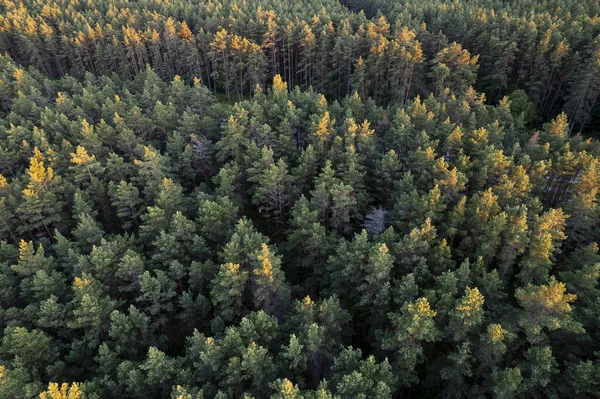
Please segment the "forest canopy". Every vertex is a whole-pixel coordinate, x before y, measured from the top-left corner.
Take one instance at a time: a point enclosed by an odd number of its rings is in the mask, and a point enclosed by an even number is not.
[[[600,145],[596,139],[600,126],[600,4],[593,0],[474,0],[401,2],[390,0],[227,0],[213,1],[185,0],[0,0],[0,398],[83,399],[138,398],[296,398],[590,398],[600,396]]]

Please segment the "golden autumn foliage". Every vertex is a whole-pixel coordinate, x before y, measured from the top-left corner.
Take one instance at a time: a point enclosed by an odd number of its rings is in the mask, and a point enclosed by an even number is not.
[[[281,75],[277,74],[276,74],[273,79],[273,84],[272,88],[275,93],[282,93],[287,91],[287,83],[282,80]]]
[[[81,165],[88,164],[95,161],[95,157],[93,154],[89,155],[83,146],[77,146],[76,153],[71,153],[71,162],[77,165]]]
[[[32,182],[40,183],[44,185],[50,181],[53,177],[53,168],[44,166],[45,158],[38,148],[36,146],[34,149],[34,154],[30,161],[30,166],[28,172],[30,178]]]
[[[501,342],[508,332],[508,331],[503,328],[500,324],[490,324],[487,329],[487,333],[489,337],[492,342]]]
[[[263,277],[269,281],[273,281],[273,266],[270,259],[270,252],[269,248],[267,244],[263,243],[261,249],[258,259],[261,263],[261,267],[255,270],[254,269],[254,274],[258,275]]]
[[[414,323],[419,323],[423,319],[428,319],[436,316],[437,314],[430,306],[429,301],[425,298],[419,298],[416,302],[408,305],[408,312],[412,315]]]
[[[478,288],[473,288],[467,287],[465,291],[465,295],[458,305],[456,306],[456,310],[461,313],[465,316],[464,323],[470,323],[472,317],[476,312],[480,312],[482,307],[484,303],[484,298],[479,291]]]
[[[66,383],[61,384],[60,386],[56,383],[50,383],[46,392],[44,392],[39,395],[40,399],[78,399],[82,398],[82,394],[77,383],[70,384]]]
[[[530,284],[528,287],[518,289],[515,296],[522,304],[533,316],[545,314],[560,316],[571,312],[571,305],[578,297],[574,294],[566,293],[566,287],[565,283],[557,281],[553,275],[548,285],[535,286]]]
[[[323,141],[325,141],[329,139],[329,135],[331,134],[330,129],[330,117],[329,112],[325,112],[322,117],[319,121],[316,126],[315,135],[321,139]]]

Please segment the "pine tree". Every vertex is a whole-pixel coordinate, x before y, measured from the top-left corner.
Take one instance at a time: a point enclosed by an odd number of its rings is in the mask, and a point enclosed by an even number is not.
[[[276,164],[272,157],[272,150],[265,147],[262,152],[263,154],[262,158],[254,163],[253,168],[248,171],[252,174],[249,180],[256,183],[252,202],[259,206],[259,213],[264,213],[264,217],[275,225],[276,231],[280,231],[285,224],[285,220],[290,206],[293,202],[293,178],[289,175],[287,165],[283,159],[279,159]]]
[[[390,398],[395,385],[396,378],[393,374],[391,366],[386,359],[382,362],[378,364],[373,355],[363,360],[361,350],[348,347],[341,352],[334,360],[334,364],[332,370],[334,377],[333,382],[336,387],[336,390],[342,398],[364,398],[368,397],[381,398]]]
[[[471,328],[476,327],[483,322],[483,310],[484,298],[477,288],[466,287],[464,296],[458,300],[456,306],[450,313],[450,323],[449,327],[455,340],[461,340]]]
[[[437,314],[430,306],[427,298],[420,298],[411,303],[407,302],[402,307],[401,313],[391,313],[388,315],[391,325],[390,330],[386,332],[385,338],[382,341],[382,349],[393,351],[393,357],[396,367],[403,372],[399,377],[399,383],[402,385],[410,385],[416,383],[418,379],[414,372],[415,367],[423,361],[423,349],[422,342],[426,342],[435,341],[439,334],[433,319]]]
[[[218,313],[217,315],[225,322],[229,322],[239,320],[246,312],[243,302],[245,288],[248,280],[248,272],[240,270],[240,265],[229,263],[221,266],[219,273],[213,282],[213,289],[211,293],[211,299]]]
[[[206,199],[202,200],[199,207],[197,220],[201,231],[205,239],[218,243],[223,242],[229,238],[230,234],[238,219],[238,207],[231,201],[229,197],[218,196],[214,200]]]
[[[477,64],[479,56],[473,56],[458,43],[454,42],[438,52],[433,62],[432,71],[429,76],[435,81],[435,89],[440,94],[447,86],[452,91],[458,93],[463,92],[474,83],[479,66]]]
[[[60,192],[60,177],[55,175],[51,166],[44,166],[47,161],[45,156],[35,147],[33,156],[30,160],[30,166],[27,171],[29,179],[27,186],[23,191],[23,202],[16,208],[22,223],[17,229],[17,232],[22,233],[27,232],[32,233],[52,235],[50,230],[56,228],[57,224],[61,222],[61,212],[62,204],[58,195]]]
[[[573,321],[571,317],[571,307],[570,303],[576,300],[576,295],[566,293],[566,288],[565,284],[558,281],[552,276],[547,285],[535,286],[530,284],[523,288],[518,288],[515,293],[515,297],[524,310],[524,312],[519,322],[520,326],[527,332],[529,340],[534,343],[540,341],[544,327],[550,331],[561,328],[570,329],[576,332],[581,328],[578,323]]]
[[[261,250],[257,257],[257,264],[253,265],[252,287],[254,304],[256,308],[264,310],[267,314],[271,314],[280,317],[284,314],[284,307],[289,294],[289,289],[286,284],[284,276],[281,270],[281,259],[273,254],[267,244],[262,243]]]
[[[137,187],[122,180],[117,184],[111,182],[109,186],[109,193],[111,197],[113,206],[116,210],[116,214],[122,221],[122,225],[123,229],[127,230],[139,224],[139,217],[142,212],[141,208],[142,204]]]
[[[520,280],[526,283],[531,281],[538,282],[542,282],[546,280],[548,276],[552,262],[551,258],[556,248],[555,243],[565,239],[564,229],[567,216],[563,212],[561,209],[551,209],[540,216],[535,217],[532,235],[530,239],[529,248],[521,262],[521,270],[518,276]]]
[[[156,200],[160,188],[164,180],[168,175],[169,169],[165,158],[156,151],[148,147],[144,147],[144,152],[140,159],[135,159],[134,162],[138,169],[138,175],[136,179],[139,185],[144,187],[144,193],[147,200]]]
[[[2,222],[2,226],[0,229],[0,236],[8,233],[13,240],[16,240],[15,232],[13,232],[12,222],[13,216],[8,205],[6,200],[8,196],[8,184],[6,178],[0,174],[0,193],[2,196],[0,199],[0,221]]]

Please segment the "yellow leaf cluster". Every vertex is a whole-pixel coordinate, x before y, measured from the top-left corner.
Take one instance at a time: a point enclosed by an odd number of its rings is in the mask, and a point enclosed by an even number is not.
[[[34,149],[34,155],[30,161],[30,166],[28,171],[31,181],[38,183],[45,184],[53,179],[53,170],[51,167],[45,168],[44,165],[45,158],[36,146]]]
[[[360,127],[358,133],[360,137],[365,138],[369,137],[373,135],[375,131],[374,130],[370,128],[370,122],[366,120],[364,120],[360,125]]]
[[[71,158],[71,162],[78,165],[87,164],[91,163],[91,162],[95,161],[95,155],[89,155],[85,149],[85,148],[81,146],[77,146],[76,153],[72,153],[70,154]]]
[[[86,287],[90,285],[91,283],[92,282],[88,279],[82,279],[79,277],[75,277],[74,284],[78,289],[81,289]]]
[[[185,21],[183,21],[180,26],[179,31],[179,37],[183,40],[187,42],[193,41],[194,37],[194,36],[190,29]]]
[[[178,385],[176,388],[177,394],[176,398],[179,399],[187,399],[191,398],[191,394],[190,396],[183,387]]]
[[[418,320],[422,318],[429,318],[434,317],[438,314],[430,307],[429,301],[423,297],[416,300],[416,302],[408,305],[408,311],[413,315],[413,319]]]
[[[287,91],[287,82],[283,81],[280,75],[276,74],[273,79],[273,84],[272,88],[275,93],[279,93]]]
[[[508,331],[503,328],[500,324],[491,324],[490,326],[489,324],[487,331],[488,335],[492,342],[498,342],[502,341],[505,336],[508,332]]]
[[[81,392],[77,383],[73,383],[70,387],[68,383],[64,383],[60,386],[56,383],[50,383],[47,391],[40,394],[40,399],[77,399],[81,398],[82,392]]]
[[[19,255],[20,260],[25,260],[28,256],[33,255],[34,251],[33,243],[30,241],[31,242],[24,241],[26,240],[21,239],[19,246],[19,251],[20,257]]]
[[[533,310],[539,309],[540,307],[549,312],[557,314],[565,314],[571,311],[570,303],[576,300],[577,296],[573,294],[567,294],[565,284],[556,280],[555,276],[552,276],[548,285],[538,286],[529,285],[526,290],[522,290],[517,296],[525,305]]]
[[[17,82],[21,82],[23,80],[24,72],[22,69],[18,68],[14,70],[13,76]]]
[[[328,138],[329,132],[330,116],[328,111],[326,111],[323,116],[319,122],[317,126],[316,135],[322,139],[322,140],[326,140]]]
[[[273,268],[272,264],[270,260],[270,252],[267,244],[263,243],[262,246],[261,252],[258,258],[262,265],[261,268],[254,271],[255,274],[260,276],[261,275],[265,277],[269,281],[273,281]]]
[[[238,264],[228,263],[224,265],[224,270],[225,270],[227,275],[230,276],[237,274],[238,270],[239,272],[240,265]]]
[[[55,99],[56,104],[63,104],[65,102],[65,98],[62,92],[59,92],[58,91],[56,101]]]
[[[294,387],[293,383],[286,378],[287,379],[284,379],[281,385],[281,394],[282,394],[284,398],[293,398],[295,397],[294,392]]]
[[[556,117],[553,121],[545,126],[548,133],[554,137],[563,137],[567,135],[568,129],[568,116],[563,112]]]
[[[466,287],[466,294],[465,296],[456,307],[456,310],[466,315],[468,319],[473,313],[480,310],[484,303],[484,299],[483,295],[479,292],[478,288],[474,288]]]

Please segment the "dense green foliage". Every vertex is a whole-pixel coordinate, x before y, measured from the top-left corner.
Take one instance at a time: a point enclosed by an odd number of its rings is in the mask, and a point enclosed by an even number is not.
[[[337,0],[286,1],[272,0],[146,0],[136,1],[120,0],[92,1],[66,0],[3,0],[0,4],[0,48],[21,64],[34,66],[50,76],[118,73],[123,78],[141,74],[149,64],[161,78],[170,80],[176,73],[189,82],[196,77],[214,92],[223,91],[229,99],[240,99],[252,93],[256,84],[268,82],[279,73],[291,88],[300,85],[340,100],[356,91],[364,99],[371,96],[380,106],[393,102],[402,105],[417,94],[439,93],[446,87],[459,92],[471,85],[495,102],[517,89],[524,89],[533,103],[533,119],[547,121],[564,109],[570,117],[569,131],[599,126],[597,97],[600,93],[600,4],[595,0],[556,0],[538,1],[464,0],[460,1],[422,0],[411,2],[392,0],[342,0],[353,12],[349,11]]]
[[[0,99],[0,398],[84,399],[104,398],[336,398],[463,397],[525,398],[600,397],[600,144],[576,132],[593,133],[600,81],[600,8],[597,2],[464,0],[451,3],[429,0],[413,4],[385,0],[339,1],[66,1],[1,1],[0,9]]]

